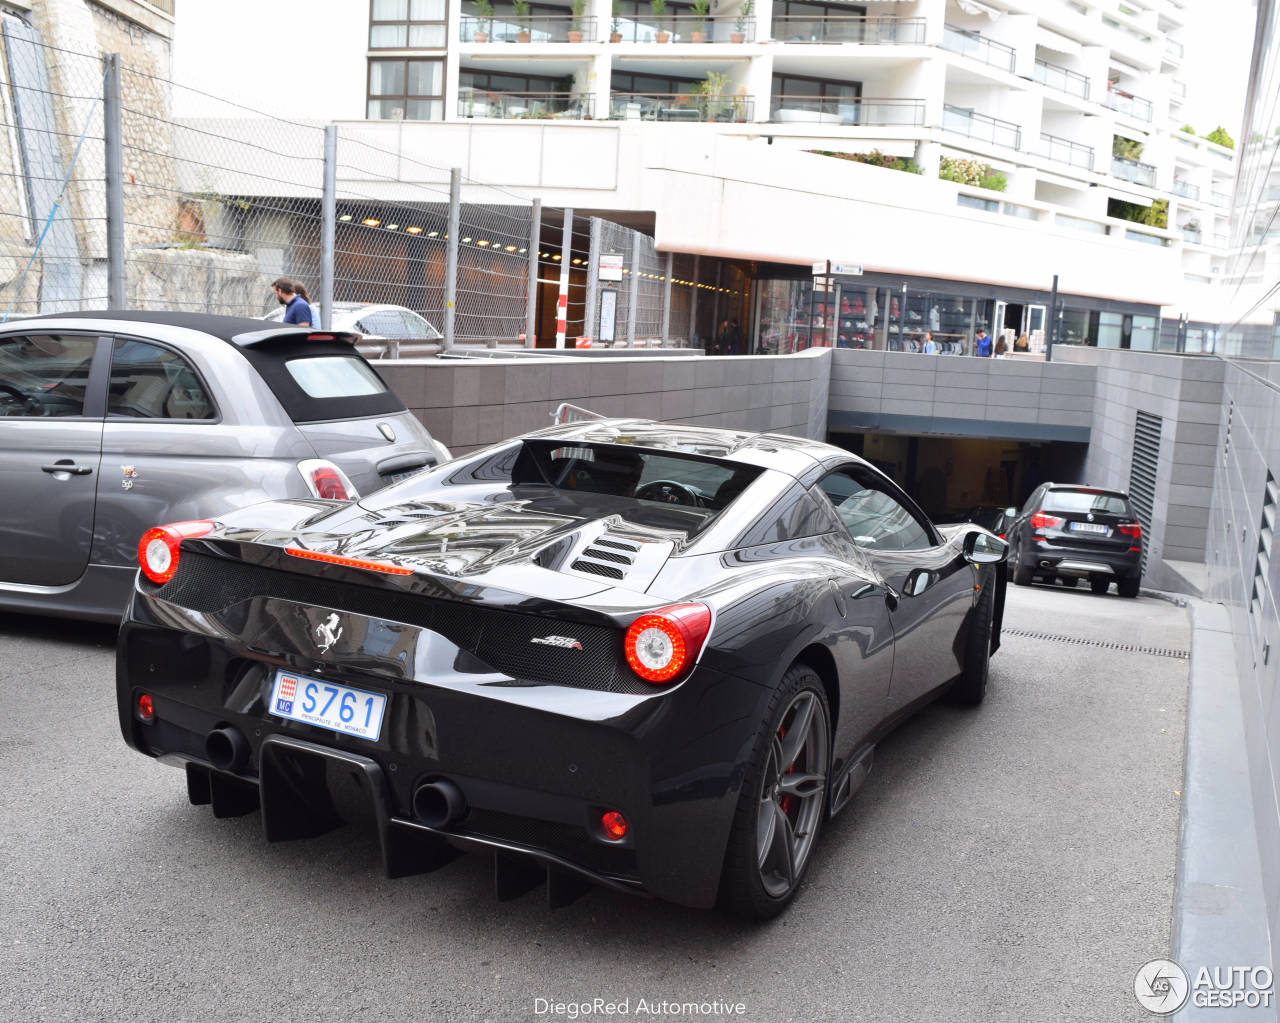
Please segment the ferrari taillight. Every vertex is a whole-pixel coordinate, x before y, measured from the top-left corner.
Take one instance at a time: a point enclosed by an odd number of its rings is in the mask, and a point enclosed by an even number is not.
[[[1062,526],[1065,520],[1061,517],[1046,514],[1042,511],[1037,511],[1031,516],[1030,523],[1033,529],[1038,530],[1052,528],[1058,528]]]
[[[204,536],[217,528],[217,523],[206,520],[194,520],[153,527],[144,533],[138,544],[137,555],[142,572],[153,583],[164,584],[172,578],[178,567],[180,545],[183,539]]]
[[[651,684],[663,684],[679,678],[697,659],[711,626],[711,611],[706,605],[699,603],[686,603],[665,607],[639,617],[628,628],[624,641],[624,651],[628,665],[637,676]]]
[[[298,462],[298,469],[313,496],[328,500],[350,501],[358,499],[360,495],[355,487],[338,466],[324,459],[309,459]]]

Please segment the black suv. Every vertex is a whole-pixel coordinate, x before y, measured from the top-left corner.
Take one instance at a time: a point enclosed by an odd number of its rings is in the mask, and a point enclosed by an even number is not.
[[[1142,571],[1142,527],[1125,492],[1080,485],[1045,483],[1038,486],[1010,526],[1006,537],[1011,545],[1009,563],[1015,584],[1028,585],[1038,576],[1051,582],[1058,577],[1067,585],[1075,586],[1080,578],[1087,578],[1094,593],[1105,593],[1113,580],[1121,597],[1137,597]]]

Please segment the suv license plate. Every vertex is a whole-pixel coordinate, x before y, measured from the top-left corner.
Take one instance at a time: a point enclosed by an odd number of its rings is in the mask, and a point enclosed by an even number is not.
[[[1097,534],[1109,534],[1110,530],[1108,526],[1102,524],[1073,522],[1069,524],[1071,530],[1077,532],[1083,532]]]
[[[387,697],[309,677],[277,670],[268,709],[271,714],[369,740],[378,740]]]

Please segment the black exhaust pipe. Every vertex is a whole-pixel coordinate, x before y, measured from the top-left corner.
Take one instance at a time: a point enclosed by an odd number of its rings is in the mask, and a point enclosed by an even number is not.
[[[206,757],[214,768],[221,771],[242,771],[248,764],[251,750],[248,741],[239,730],[231,726],[226,726],[212,731],[206,736],[205,747]]]
[[[413,793],[412,806],[416,818],[430,827],[440,828],[459,820],[467,810],[466,801],[460,789],[453,783],[443,778],[419,785]]]

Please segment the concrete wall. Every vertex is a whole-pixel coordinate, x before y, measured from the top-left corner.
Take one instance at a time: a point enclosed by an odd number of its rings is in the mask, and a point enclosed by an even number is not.
[[[1054,360],[1096,369],[1091,436],[1085,470],[1086,478],[1101,485],[1128,489],[1133,456],[1136,413],[1142,411],[1162,418],[1161,441],[1151,526],[1146,539],[1147,557],[1146,583],[1157,588],[1182,589],[1182,572],[1177,562],[1204,563],[1214,460],[1222,403],[1223,361],[1215,358],[1058,347]]]
[[[888,431],[913,434],[930,433],[972,437],[1089,442],[1094,411],[1095,368],[1086,364],[1047,363],[1039,359],[985,359],[845,349],[833,350],[829,421],[832,431]]]
[[[435,436],[457,454],[551,424],[550,415],[559,403],[567,401],[607,415],[650,418],[666,422],[790,434],[825,439],[831,350],[820,349],[788,356],[633,358],[586,359],[569,356],[552,361],[544,357],[491,361],[416,359],[374,363],[387,383]]]

